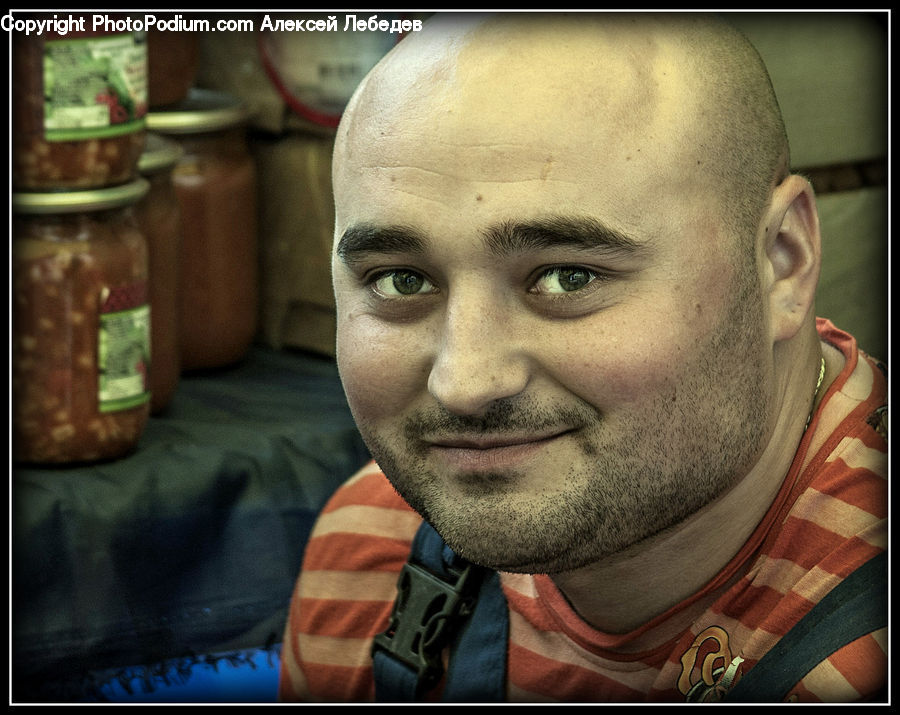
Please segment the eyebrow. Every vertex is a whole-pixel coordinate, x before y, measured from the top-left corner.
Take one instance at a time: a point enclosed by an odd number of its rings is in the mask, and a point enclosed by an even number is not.
[[[419,231],[405,226],[377,226],[370,224],[360,224],[349,227],[341,236],[336,247],[336,254],[346,263],[352,263],[372,254],[385,254],[396,253],[421,254],[425,252],[426,240]]]
[[[487,245],[495,255],[504,256],[560,247],[572,248],[594,252],[601,251],[620,256],[636,254],[646,251],[649,247],[648,242],[640,241],[591,217],[552,216],[520,222],[508,221],[488,230],[486,234]]]
[[[593,252],[600,251],[620,256],[637,254],[648,250],[648,243],[637,240],[590,217],[552,216],[524,221],[507,221],[487,229],[484,233],[485,244],[492,253],[500,257],[562,247],[573,248]],[[335,252],[347,265],[373,254],[425,254],[428,242],[426,236],[416,229],[400,225],[380,226],[362,223],[350,227],[340,236]]]

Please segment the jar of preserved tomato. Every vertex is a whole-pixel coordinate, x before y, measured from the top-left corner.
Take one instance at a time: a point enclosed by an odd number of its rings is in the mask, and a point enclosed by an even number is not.
[[[53,14],[36,14],[28,18],[47,23],[41,33],[13,32],[11,77],[12,153],[12,184],[16,191],[41,191],[95,188],[127,182],[137,177],[137,162],[142,151],[147,107],[147,57],[145,33],[119,29],[131,26],[116,16],[103,16],[106,22],[94,29],[91,15],[68,15],[65,24]]]
[[[55,464],[94,461],[120,457],[136,446],[149,415],[150,311],[148,300],[148,261],[146,241],[134,217],[132,207],[148,190],[147,182],[139,178],[136,182],[100,190],[12,195],[12,278],[12,454],[16,462]]]
[[[158,414],[168,406],[178,385],[181,368],[178,328],[182,229],[181,213],[172,179],[172,172],[184,152],[177,143],[155,134],[148,133],[144,152],[139,160],[139,171],[149,184],[149,192],[136,204],[135,213],[139,224],[147,239],[149,262],[149,299],[152,317],[151,328],[151,353],[153,362],[150,374],[151,397],[151,414]]]
[[[185,152],[172,174],[181,212],[184,230],[182,245],[180,309],[179,315],[182,370],[192,370],[221,367],[235,363],[245,356],[255,337],[258,323],[259,287],[256,178],[256,170],[247,142],[245,127],[247,115],[244,105],[229,95],[216,91],[192,89],[185,101],[172,108],[148,113],[148,128],[178,141]]]

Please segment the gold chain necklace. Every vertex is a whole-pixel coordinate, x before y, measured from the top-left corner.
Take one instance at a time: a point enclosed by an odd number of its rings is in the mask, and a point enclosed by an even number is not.
[[[824,379],[826,366],[824,356],[820,360],[820,368],[817,383],[813,397],[812,406],[805,425],[804,430],[808,429],[815,407],[815,403],[820,389]]]

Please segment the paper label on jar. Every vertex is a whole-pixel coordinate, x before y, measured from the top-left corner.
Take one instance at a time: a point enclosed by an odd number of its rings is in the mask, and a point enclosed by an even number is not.
[[[98,355],[98,399],[100,412],[110,412],[133,408],[150,400],[149,379],[150,349],[150,309],[147,303],[147,285],[137,285],[107,290],[100,315]]]
[[[72,141],[116,136],[135,132],[143,128],[147,111],[147,51],[144,33],[126,33],[99,37],[56,40],[47,40],[44,45],[43,71],[45,140],[50,141]]]

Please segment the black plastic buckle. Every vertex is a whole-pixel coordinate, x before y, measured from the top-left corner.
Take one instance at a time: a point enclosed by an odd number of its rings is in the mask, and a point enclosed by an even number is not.
[[[417,676],[419,693],[434,686],[443,674],[441,652],[454,631],[453,626],[471,614],[470,582],[476,582],[471,565],[467,565],[461,570],[452,572],[455,579],[452,583],[442,579],[417,564],[406,562],[398,580],[398,595],[393,608],[387,630],[375,636],[371,652],[381,649],[413,669]]]

